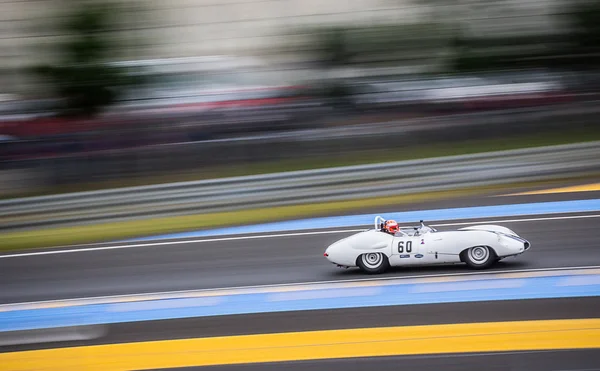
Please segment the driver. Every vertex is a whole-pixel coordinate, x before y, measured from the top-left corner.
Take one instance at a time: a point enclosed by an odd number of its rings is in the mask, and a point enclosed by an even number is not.
[[[397,222],[393,220],[390,220],[386,221],[383,227],[383,230],[388,233],[394,235],[399,231],[399,227]]]

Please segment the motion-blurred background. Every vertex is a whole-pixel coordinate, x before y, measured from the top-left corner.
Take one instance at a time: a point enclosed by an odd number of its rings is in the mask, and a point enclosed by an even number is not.
[[[425,167],[420,175],[408,172],[344,175],[344,180],[328,179],[329,189],[299,191],[316,180],[298,181],[284,191],[270,183],[257,190],[242,182],[236,186],[215,185],[222,193],[198,188],[162,190],[126,209],[123,194],[110,202],[100,197],[86,203],[80,198],[23,201],[22,196],[38,196],[279,172],[387,162],[592,141],[600,138],[597,122],[600,75],[600,1],[531,0],[527,1],[351,0],[319,1],[297,0],[175,0],[171,2],[118,0],[72,1],[5,1],[1,3],[0,112],[0,196],[3,200],[0,222],[7,229],[156,216],[189,214],[314,201],[345,200],[344,195],[375,196],[431,190],[434,185],[478,186],[494,177],[513,182],[537,180],[536,176],[568,177],[596,162],[592,153],[571,155],[544,165],[550,150],[534,159],[513,161],[510,172],[504,155],[487,164],[465,163],[459,170],[443,165]],[[359,189],[343,185],[358,178],[373,181]],[[444,179],[431,180],[443,170]],[[240,191],[254,192],[241,197]]]
[[[595,118],[599,76],[600,2],[564,0],[413,0],[283,0],[63,1],[2,1],[0,15],[0,115],[2,196],[61,192],[255,173],[389,160],[468,151],[473,146],[520,147],[531,141],[565,142],[597,135]]]

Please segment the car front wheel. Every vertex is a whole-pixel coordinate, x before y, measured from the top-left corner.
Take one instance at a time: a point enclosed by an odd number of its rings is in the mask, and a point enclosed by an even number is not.
[[[497,261],[497,257],[494,251],[490,248],[486,246],[476,246],[470,248],[463,253],[463,259],[470,268],[477,269],[484,269],[488,268],[493,265]]]
[[[389,266],[389,262],[387,256],[382,253],[372,252],[374,253],[366,253],[359,256],[357,260],[357,264],[361,270],[367,273],[372,274],[379,274],[384,272]]]

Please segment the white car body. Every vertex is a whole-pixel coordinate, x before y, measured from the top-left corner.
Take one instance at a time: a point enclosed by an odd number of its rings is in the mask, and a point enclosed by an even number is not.
[[[377,217],[375,221],[375,228],[361,232],[335,242],[327,248],[324,255],[332,263],[342,267],[358,267],[369,273],[380,273],[390,266],[406,266],[463,263],[467,263],[471,268],[482,269],[490,267],[494,263],[507,257],[520,255],[530,248],[531,244],[508,228],[496,225],[481,225],[471,226],[451,231],[438,231],[421,223],[419,227],[401,228],[394,236],[381,229],[383,218]]]

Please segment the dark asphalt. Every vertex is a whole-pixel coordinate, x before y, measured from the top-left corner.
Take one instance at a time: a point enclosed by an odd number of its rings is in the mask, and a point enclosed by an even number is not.
[[[408,356],[339,359],[261,364],[252,364],[168,369],[172,371],[279,371],[283,369],[287,371],[362,371],[366,370],[389,371],[463,371],[467,370],[482,371],[600,371],[600,350],[567,350],[565,351],[543,351],[499,353],[473,353]]]
[[[321,254],[326,246],[345,234],[318,235],[185,244],[0,259],[0,303],[160,291],[312,281],[363,278],[367,277],[353,270],[339,270],[324,260]],[[1,348],[0,352],[154,340],[368,327],[507,321],[582,318],[597,318],[600,313],[600,297],[580,298],[437,304],[260,314],[116,324],[108,326],[106,336],[92,341],[53,343]],[[296,370],[319,371],[387,370],[453,371],[463,370],[514,371],[600,371],[600,349],[593,350],[541,351],[530,352],[451,354],[344,359],[173,369],[173,371],[203,370],[212,371]],[[511,259],[498,265],[494,270],[503,270],[600,265],[597,241],[600,218],[505,223],[532,242],[532,250],[517,259]],[[397,269],[382,277],[469,272],[464,266]],[[468,206],[477,206],[467,203],[452,205],[439,203],[421,208]],[[533,202],[530,196],[517,202]]]
[[[8,303],[108,295],[239,286],[366,278],[358,269],[339,269],[324,259],[322,254],[326,246],[349,233],[281,237],[264,239],[225,241],[93,251],[87,252],[0,259],[0,303]],[[505,224],[532,242],[532,249],[518,257],[505,260],[495,266],[493,270],[503,270],[600,265],[598,238],[600,218],[538,221]],[[470,272],[463,264],[453,266],[394,269],[380,277]]]
[[[355,269],[343,270],[335,267],[323,258],[323,251],[331,243],[349,234],[341,233],[227,241],[218,241],[91,251],[63,254],[28,256],[0,259],[0,304],[58,299],[196,289],[366,278],[364,274]],[[519,257],[508,259],[498,264],[493,270],[504,270],[588,266],[600,265],[598,238],[600,218],[536,221],[503,223],[532,242],[532,249]],[[381,277],[470,272],[464,265],[439,267],[427,267],[393,270]],[[587,194],[554,195],[554,199],[569,199],[590,197],[591,193]],[[434,205],[420,205],[424,208],[448,207],[447,201]],[[488,198],[489,202],[508,202],[502,197]],[[481,201],[462,202],[462,206],[473,206],[473,203],[486,204]],[[531,202],[533,197],[519,197],[520,202]],[[439,230],[454,229],[458,227],[444,227]],[[417,206],[403,208],[409,210]],[[597,197],[600,192],[593,192]]]

